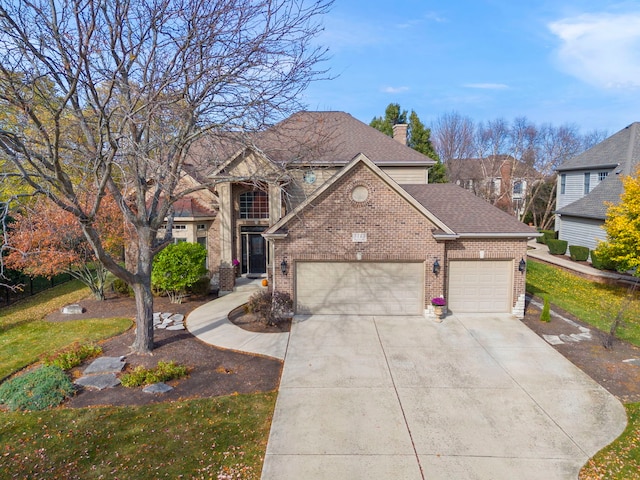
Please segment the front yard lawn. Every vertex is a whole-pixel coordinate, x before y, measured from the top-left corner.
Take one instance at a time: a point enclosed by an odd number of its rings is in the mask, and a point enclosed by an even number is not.
[[[43,319],[47,314],[87,297],[91,292],[79,282],[73,281],[41,293],[10,307],[0,309],[0,380],[25,367],[39,360],[43,354],[52,353],[76,342],[84,344],[112,337],[129,329],[132,324],[132,320],[124,318],[84,320],[71,320],[63,322],[48,322]]]
[[[276,393],[238,395],[134,407],[109,407],[74,409],[57,409],[48,411],[21,413],[1,413],[0,432],[1,443],[0,470],[11,474],[12,478],[122,478],[131,479],[168,478],[211,479],[222,478],[250,480],[259,480],[273,410],[275,405]]]
[[[609,331],[610,327],[618,312],[627,293],[627,288],[619,286],[594,282],[552,266],[529,259],[527,267],[527,292],[542,298],[544,294],[548,295],[551,303],[571,313],[583,321],[605,332]],[[635,298],[624,315],[624,320],[617,331],[617,337],[640,347],[640,291],[635,291]]]
[[[529,260],[527,267],[527,292],[539,296],[548,295],[551,303],[571,313],[583,321],[603,331],[608,332],[611,324],[618,312],[627,292],[627,288],[594,282],[549,265]],[[640,403],[630,403],[624,405],[627,411],[628,423],[626,430],[620,437],[593,457],[581,470],[579,478],[583,480],[640,480]],[[624,323],[617,329],[617,337],[640,347],[640,303],[638,299],[640,292],[635,292],[635,300],[630,305],[624,316]]]

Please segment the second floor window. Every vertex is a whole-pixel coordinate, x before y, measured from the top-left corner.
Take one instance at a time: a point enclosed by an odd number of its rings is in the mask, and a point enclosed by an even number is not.
[[[606,171],[600,171],[602,172],[598,172],[598,178],[599,182],[603,181],[608,175],[608,172]]]
[[[560,192],[561,194],[565,194],[566,186],[566,174],[561,174],[560,179]]]
[[[590,189],[590,172],[586,172],[584,175],[584,193],[585,195],[589,193]]]
[[[516,195],[522,195],[523,191],[523,185],[522,181],[515,181],[513,187],[513,194]]]
[[[240,196],[240,219],[262,219],[269,218],[269,208],[268,193],[261,191],[244,192]]]

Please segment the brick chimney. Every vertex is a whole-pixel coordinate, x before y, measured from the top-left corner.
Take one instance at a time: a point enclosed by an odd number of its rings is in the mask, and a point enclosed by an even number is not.
[[[393,139],[399,142],[404,145],[407,145],[407,136],[408,124],[393,124]]]

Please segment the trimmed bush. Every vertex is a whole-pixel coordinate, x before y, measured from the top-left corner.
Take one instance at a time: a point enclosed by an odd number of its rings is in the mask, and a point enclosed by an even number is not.
[[[570,245],[569,250],[571,259],[575,261],[586,261],[589,257],[589,248],[581,246],[574,245]]]
[[[546,245],[549,240],[556,240],[557,238],[557,232],[552,230],[541,230],[541,233],[543,233],[542,240],[541,244],[542,243]]]
[[[188,291],[194,295],[199,296],[205,296],[209,293],[210,289],[210,279],[206,276],[201,278],[196,282],[188,288]]]
[[[11,411],[20,410],[37,411],[57,406],[74,393],[74,387],[66,373],[60,367],[49,365],[51,366],[43,366],[5,382],[0,387],[0,404],[5,404]]]
[[[133,291],[129,285],[123,280],[119,278],[115,278],[112,284],[112,286],[113,290],[118,293],[124,295],[133,296]]]
[[[287,318],[288,318],[293,307],[293,302],[289,294],[276,291],[273,294],[267,290],[260,290],[252,295],[249,299],[246,310],[250,313],[254,313],[268,325],[275,325]]]
[[[155,368],[149,369],[140,366],[135,368],[131,372],[123,374],[120,378],[121,384],[125,387],[137,387],[171,380],[184,377],[188,374],[189,370],[186,366],[180,365],[172,361],[166,362],[160,361]]]
[[[550,239],[546,239],[546,243],[549,248],[549,252],[554,255],[563,255],[566,253],[568,242],[564,240]]]
[[[82,345],[74,344],[69,348],[56,354],[44,358],[44,364],[56,366],[65,371],[67,371],[79,365],[86,359],[96,357],[102,353],[102,347],[95,345]]]
[[[598,254],[596,250],[591,250],[590,255],[591,253],[591,262],[593,267],[597,269],[604,270],[616,270],[615,262],[612,261],[601,254]]]
[[[544,300],[543,304],[543,308],[541,313],[540,320],[544,322],[550,322],[551,319],[550,314],[550,304],[549,297],[548,295],[544,295],[543,300]]]

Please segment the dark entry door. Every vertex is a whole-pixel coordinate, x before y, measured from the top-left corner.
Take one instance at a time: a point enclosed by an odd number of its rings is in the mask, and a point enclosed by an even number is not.
[[[242,227],[241,235],[242,237],[242,273],[251,274],[262,274],[266,273],[267,256],[266,253],[266,240],[262,237],[261,232],[264,231],[264,227]]]

